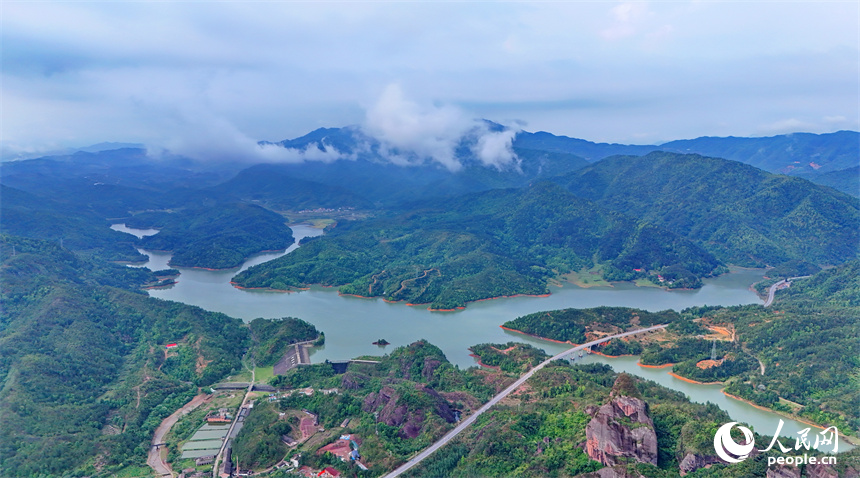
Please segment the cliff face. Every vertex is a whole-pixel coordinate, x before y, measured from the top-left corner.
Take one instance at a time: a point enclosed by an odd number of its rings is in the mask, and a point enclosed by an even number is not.
[[[829,465],[812,464],[806,466],[806,472],[808,478],[839,478],[839,474]]]
[[[447,401],[437,392],[431,388],[418,385],[416,390],[420,396],[421,406],[410,406],[397,390],[390,386],[385,386],[377,393],[370,393],[365,399],[362,406],[364,412],[378,412],[377,421],[392,426],[396,426],[401,428],[399,435],[403,438],[415,438],[420,434],[428,408],[432,408],[433,412],[449,423],[455,422],[456,418],[454,412],[450,407]]]
[[[574,478],[644,478],[643,474],[622,465],[611,467],[606,467],[601,469],[596,472],[578,475]]]
[[[717,457],[709,455],[701,455],[696,453],[688,452],[680,462],[679,466],[682,476],[695,470],[710,465],[724,462]]]
[[[647,412],[647,406],[644,401],[631,395],[629,377],[622,374],[616,381],[610,402],[600,407],[586,428],[586,439],[585,450],[589,457],[609,466],[634,462],[657,464],[657,439],[652,420]]]
[[[832,465],[818,464],[811,464],[806,466],[806,474],[808,478],[856,478],[860,477],[860,472],[856,467],[860,460],[852,465],[847,466],[843,465],[841,471],[837,471]],[[847,461],[853,459],[843,455],[839,460],[846,460]],[[854,458],[856,459],[856,454]]]
[[[782,465],[776,465],[768,468],[766,474],[766,478],[801,478],[801,473],[800,468],[794,466]]]

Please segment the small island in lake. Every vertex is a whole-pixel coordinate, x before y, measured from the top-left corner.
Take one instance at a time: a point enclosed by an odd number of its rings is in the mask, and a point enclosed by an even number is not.
[[[386,346],[390,344],[387,340],[383,339],[380,339],[376,341],[371,344],[381,346]]]

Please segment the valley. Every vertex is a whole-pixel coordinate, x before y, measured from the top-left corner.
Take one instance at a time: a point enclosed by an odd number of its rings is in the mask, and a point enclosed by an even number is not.
[[[705,448],[709,438],[700,432],[730,419],[749,424],[763,441],[782,417],[781,435],[790,439],[809,425],[835,425],[850,441],[859,429],[850,349],[856,348],[858,199],[797,177],[779,176],[736,162],[668,151],[586,160],[573,155],[570,140],[522,135],[517,168],[488,168],[466,154],[459,172],[427,164],[406,167],[380,163],[373,147],[348,162],[212,167],[168,160],[156,169],[137,151],[112,153],[136,166],[130,169],[111,162],[110,151],[3,165],[2,242],[3,313],[0,325],[0,415],[16,432],[0,440],[3,463],[15,476],[58,475],[65,469],[92,476],[134,475],[145,465],[148,446],[159,423],[195,396],[217,397],[212,403],[233,403],[224,391],[206,391],[217,382],[257,380],[288,395],[263,404],[269,392],[249,392],[258,405],[232,443],[252,468],[283,477],[292,450],[302,453],[301,466],[362,476],[387,474],[453,429],[462,416],[475,422],[444,447],[458,461],[447,462],[436,452],[405,475],[461,474],[573,476],[624,465],[589,448],[595,411],[622,390],[654,406],[655,454],[641,457],[655,476],[732,476]],[[613,340],[574,360],[530,368],[578,343],[667,322],[666,330],[641,339]],[[205,404],[167,434],[167,460],[175,469],[197,465],[180,452],[209,405]],[[342,451],[345,433],[361,451],[363,470],[324,454],[323,446]],[[781,278],[811,276],[777,292],[766,310],[761,295]],[[330,431],[297,434],[304,409]],[[273,369],[297,343],[308,343],[298,365]],[[76,412],[82,419],[53,429],[43,417]],[[336,138],[345,152],[355,131],[327,130],[313,134]],[[93,362],[77,351],[86,337],[98,348]],[[480,416],[471,414],[512,385],[510,393]],[[61,379],[42,365],[55,358],[65,365]],[[32,459],[38,446],[57,459]],[[282,147],[307,147],[300,137]],[[813,340],[828,334],[830,347]],[[565,443],[546,442],[548,432]],[[852,447],[842,438],[839,452]]]

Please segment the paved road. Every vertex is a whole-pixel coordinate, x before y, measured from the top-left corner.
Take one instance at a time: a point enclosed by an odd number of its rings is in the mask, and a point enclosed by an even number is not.
[[[768,296],[764,304],[764,307],[769,307],[772,303],[774,299],[776,290],[782,285],[786,283],[787,281],[783,279],[778,282],[774,284],[770,287],[768,292]]]
[[[196,396],[182,407],[166,418],[162,422],[156,429],[151,443],[154,445],[164,443],[164,438],[169,431],[179,418],[193,410],[205,401],[207,395],[204,394]],[[156,476],[169,476],[173,478],[174,474],[169,464],[164,461],[167,452],[165,447],[156,448],[152,447],[149,451],[147,463],[155,472]]]
[[[805,276],[801,276],[793,277],[786,279],[780,281],[774,284],[769,288],[768,297],[764,304],[764,308],[770,306],[773,301],[775,297],[775,292],[779,289],[781,285],[786,284],[785,287],[789,287],[794,280],[803,279],[811,277],[809,274]]]
[[[495,396],[483,406],[464,420],[435,443],[383,478],[395,478],[416,465],[446,444],[475,421],[478,417],[522,385],[526,381],[535,373],[553,361],[564,357],[570,354],[613,339],[665,328],[669,324],[665,324],[609,336],[577,346],[560,353],[532,368],[507,388]]]

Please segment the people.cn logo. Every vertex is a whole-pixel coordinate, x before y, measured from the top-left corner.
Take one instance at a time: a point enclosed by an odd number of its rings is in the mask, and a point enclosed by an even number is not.
[[[731,428],[739,423],[737,422],[730,422],[721,426],[717,431],[714,437],[714,446],[716,454],[723,460],[729,463],[738,463],[746,459],[753,450],[755,445],[752,431],[748,428],[740,425],[736,427],[743,433],[745,444],[740,444],[736,443],[731,436]]]

